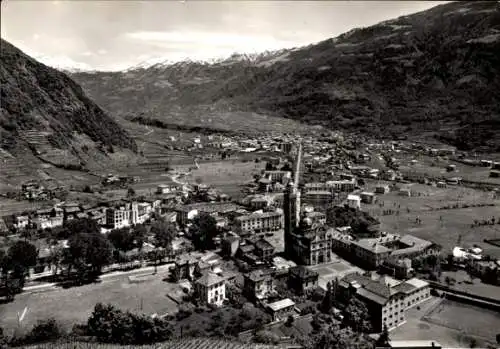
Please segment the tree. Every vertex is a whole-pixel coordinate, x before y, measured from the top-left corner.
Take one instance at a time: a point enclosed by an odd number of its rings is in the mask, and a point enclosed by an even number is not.
[[[285,326],[290,327],[293,325],[294,321],[294,317],[291,315],[289,315],[285,323]]]
[[[345,326],[351,327],[355,332],[365,333],[369,333],[371,329],[371,324],[369,318],[370,318],[368,310],[363,302],[359,301],[356,297],[352,297],[349,302],[345,310],[345,316],[343,321]]]
[[[112,245],[118,250],[125,252],[132,250],[134,247],[134,237],[131,232],[129,228],[123,228],[117,229],[110,231],[107,236]]]
[[[129,312],[124,312],[110,305],[105,305],[98,303],[95,307],[93,312],[87,322],[88,331],[91,335],[96,337],[99,342],[126,344],[147,344],[164,341],[170,337],[172,333],[170,326],[167,321],[157,318],[152,318],[149,316],[133,314]]]
[[[32,329],[28,336],[28,341],[31,343],[38,343],[48,341],[53,341],[60,338],[64,335],[64,332],[59,324],[54,318],[50,318],[46,320],[39,320],[37,324]]]
[[[4,296],[9,301],[13,301],[15,294],[20,293],[24,286],[26,274],[27,274],[29,267],[36,265],[38,253],[35,246],[25,241],[16,241],[6,252],[0,252],[0,270],[1,274],[0,285],[0,296]]]
[[[175,238],[177,234],[176,228],[173,224],[165,222],[164,220],[159,220],[152,225],[151,232],[154,235],[156,248],[153,254],[155,261],[155,273],[157,272],[157,268],[158,262],[167,256],[172,250],[172,243]]]
[[[290,163],[286,162],[288,163],[284,164],[281,168],[281,171],[292,171],[292,169]]]
[[[190,228],[190,232],[193,239],[193,244],[195,249],[203,251],[215,248],[214,240],[219,232],[217,227],[215,218],[205,213],[201,213],[195,218],[191,227]]]
[[[18,276],[24,275],[28,268],[36,265],[38,254],[36,247],[30,243],[25,241],[17,241],[9,248],[5,262],[6,262],[9,269],[13,271]]]
[[[330,313],[333,306],[333,293],[332,286],[331,282],[327,282],[327,290],[324,296],[320,306],[320,309],[323,313],[328,314]]]
[[[277,169],[271,164],[273,163],[267,162],[265,167],[265,171],[271,171]]]
[[[148,231],[147,231],[146,227],[142,224],[137,224],[137,225],[133,227],[133,232],[135,245],[140,249],[141,249],[143,245],[146,240]]]
[[[383,330],[376,342],[376,347],[382,347],[386,348],[390,346],[390,343],[389,332],[386,324],[384,324]]]
[[[127,190],[127,197],[130,198],[135,197],[136,195],[136,194],[135,190],[131,187],[130,186]]]
[[[75,225],[82,228],[69,238],[69,248],[66,252],[66,261],[68,265],[68,274],[74,266],[81,277],[87,271],[91,271],[91,276],[97,276],[101,271],[103,266],[107,265],[111,260],[112,252],[112,246],[108,239],[103,235],[99,231],[96,223],[89,219],[83,219]]]
[[[500,333],[496,334],[496,340],[497,344],[500,344]]]
[[[373,349],[373,344],[358,333],[349,328],[338,329],[340,328],[336,325],[331,325],[325,327],[317,334],[310,338],[305,338],[305,340],[300,340],[306,349]]]

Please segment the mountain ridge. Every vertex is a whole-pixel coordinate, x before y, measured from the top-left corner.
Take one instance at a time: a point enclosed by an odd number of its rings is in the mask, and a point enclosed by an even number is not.
[[[223,112],[240,111],[253,112],[289,118],[337,129],[367,133],[379,137],[395,137],[402,133],[417,134],[422,131],[434,131],[436,137],[465,149],[500,150],[500,142],[494,134],[500,118],[500,98],[496,92],[500,90],[500,57],[494,53],[500,51],[500,11],[498,2],[455,2],[437,6],[428,10],[390,20],[365,28],[356,28],[336,37],[303,47],[261,56],[255,60],[245,59],[213,63],[185,62],[114,73],[71,74],[101,106],[118,115],[133,114],[167,121],[174,116],[185,115],[186,121],[192,116]],[[468,127],[479,128],[480,132],[464,132]],[[493,129],[481,125],[493,125]]]
[[[27,163],[31,166],[38,161],[74,168],[83,168],[95,162],[109,162],[109,154],[122,150],[132,153],[138,151],[135,142],[126,132],[83,92],[82,88],[70,77],[33,59],[5,40],[1,39],[0,75],[1,91],[0,128],[0,146],[3,154],[20,166]]]

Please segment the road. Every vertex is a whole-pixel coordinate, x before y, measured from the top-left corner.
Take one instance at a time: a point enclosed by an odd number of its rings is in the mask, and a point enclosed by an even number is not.
[[[99,279],[104,283],[113,282],[118,281],[130,276],[150,275],[154,273],[154,265],[128,271],[117,271],[108,273],[101,275]],[[37,285],[27,286],[23,288],[23,293],[30,293],[45,292],[60,289],[60,287],[55,283],[44,283]],[[166,273],[170,267],[174,265],[172,262],[168,264],[162,265],[157,267],[157,274]]]

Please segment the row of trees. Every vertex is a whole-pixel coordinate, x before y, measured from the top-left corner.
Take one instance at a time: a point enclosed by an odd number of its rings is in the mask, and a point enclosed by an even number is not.
[[[16,241],[6,252],[0,249],[0,296],[4,297],[9,301],[13,299],[15,295],[21,291],[24,286],[25,278],[29,268],[36,264],[37,256],[37,250],[33,245],[25,241]]]
[[[98,224],[93,220],[86,218],[70,221],[57,231],[51,243],[50,255],[47,262],[54,266],[54,273],[58,274],[61,269],[65,269],[64,277],[80,283],[95,280],[102,271],[103,267],[113,262],[123,263],[129,261],[128,252],[136,249],[139,254],[144,244],[149,239],[154,242],[155,249],[146,256],[155,261],[155,266],[168,255],[172,253],[172,243],[178,233],[177,228],[174,224],[158,219],[152,224],[149,230],[143,225],[138,225],[132,228],[128,227],[114,230],[105,235],[101,234]],[[7,252],[0,250],[0,295],[12,300],[15,294],[22,290],[29,268],[35,266],[38,260],[38,252],[35,246],[26,240],[22,240],[14,243]],[[215,219],[209,215],[201,214],[194,220],[189,232],[195,249],[202,250],[215,248],[215,239],[219,232]],[[64,239],[68,239],[68,248],[62,248],[54,242]]]

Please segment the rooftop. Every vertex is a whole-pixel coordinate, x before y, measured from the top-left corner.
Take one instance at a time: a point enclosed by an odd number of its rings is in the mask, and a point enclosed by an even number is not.
[[[374,253],[386,253],[391,251],[392,250],[388,248],[381,244],[380,240],[375,238],[376,239],[361,239],[357,241],[353,241],[352,243],[366,250],[372,251]]]
[[[198,279],[196,282],[197,283],[207,287],[220,283],[226,280],[225,279],[225,278],[218,275],[214,273],[208,272]]]
[[[271,310],[275,312],[295,305],[295,302],[288,298],[286,298],[279,301],[272,303],[267,304],[267,307],[271,309]]]
[[[245,275],[247,278],[255,282],[260,281],[272,276],[274,273],[275,272],[271,269],[257,269],[259,270],[255,270]]]
[[[315,271],[311,270],[305,267],[300,265],[295,267],[290,268],[290,274],[292,274],[302,279],[310,278],[312,277],[316,277],[316,278],[320,275]]]
[[[269,249],[274,249],[273,245],[266,240],[265,239],[261,239],[255,242],[255,247],[262,250]]]

